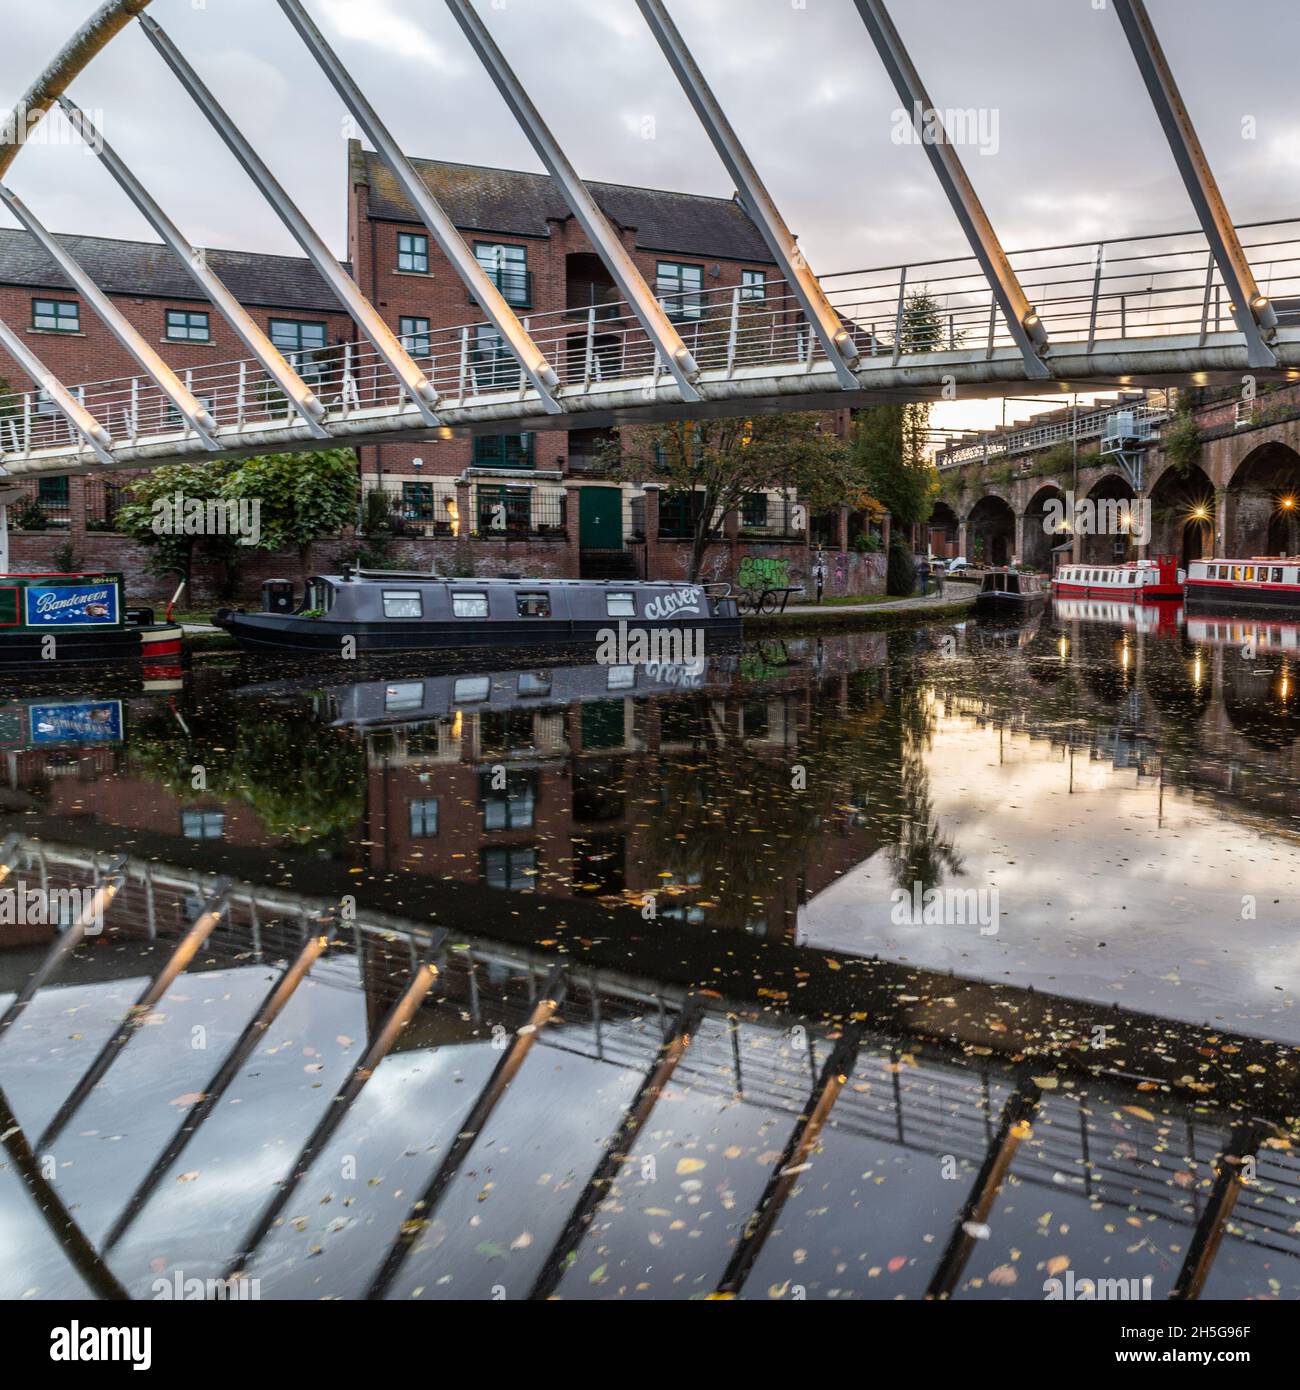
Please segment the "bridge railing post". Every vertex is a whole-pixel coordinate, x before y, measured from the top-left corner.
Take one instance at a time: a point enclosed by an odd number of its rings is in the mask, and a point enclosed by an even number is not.
[[[908,268],[905,266],[900,269],[899,288],[894,329],[893,362],[896,366],[901,358],[903,343],[903,332]]]
[[[1095,349],[1101,285],[1105,254],[1104,243],[1100,241],[1097,245],[1094,264],[1093,286],[1090,310],[1087,351],[1091,353]]]
[[[741,290],[739,285],[732,289],[727,352],[727,376],[729,380],[734,374],[737,359]]]

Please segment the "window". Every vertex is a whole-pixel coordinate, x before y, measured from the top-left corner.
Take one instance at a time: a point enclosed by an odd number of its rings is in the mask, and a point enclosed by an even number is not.
[[[280,319],[271,319],[269,324],[271,341],[281,352],[294,353],[322,350],[326,347],[326,325],[321,322]]]
[[[531,303],[531,278],[527,269],[527,251],[526,247],[495,243],[475,242],[475,255],[479,264],[508,303],[517,307],[529,307]]]
[[[741,297],[742,302],[762,301],[766,299],[766,287],[767,279],[765,271],[743,270],[741,280]]]
[[[167,309],[165,316],[165,337],[170,341],[210,342],[210,317],[208,312]]]
[[[1255,578],[1255,566],[1249,566],[1245,568],[1244,575],[1244,581],[1253,582]]]
[[[439,809],[439,800],[435,798],[416,798],[409,803],[410,838],[432,838],[438,835]]]
[[[400,333],[403,345],[409,353],[415,356],[431,356],[430,329],[430,320],[425,317],[402,316],[399,321]]]
[[[281,319],[271,319],[269,323],[270,336],[273,344],[285,355],[290,364],[309,384],[317,385],[324,374],[324,364],[317,355],[323,352],[327,345],[327,326],[322,322]]]
[[[474,440],[473,466],[522,469],[533,469],[535,465],[535,437],[531,433],[493,436],[476,436]]]
[[[385,617],[391,619],[418,619],[423,616],[422,597],[421,592],[414,590],[384,590],[382,597]]]
[[[507,347],[498,331],[489,325],[477,325],[474,330],[474,344],[470,355],[473,384],[475,390],[516,389],[520,385],[521,371],[517,360]]]
[[[503,537],[511,535],[528,535],[531,530],[531,490],[527,488],[481,487],[477,488],[478,510],[478,535],[489,537]]]
[[[424,687],[422,681],[394,683],[385,688],[385,711],[390,713],[395,712],[406,712],[419,709],[423,706]]]
[[[768,497],[766,493],[749,493],[742,500],[742,525],[751,528],[765,528],[768,523]]]
[[[480,792],[485,831],[528,829],[534,825],[537,797],[536,775],[531,772],[506,772],[503,786],[493,786],[500,779],[496,773],[484,772],[480,779]]]
[[[490,676],[457,679],[453,689],[453,700],[457,703],[481,703],[490,697]]]
[[[636,668],[632,666],[616,666],[609,668],[607,675],[607,689],[613,691],[634,689]]]
[[[481,863],[483,882],[489,888],[506,891],[530,891],[536,874],[537,851],[530,847],[501,846],[484,849],[481,855]]]
[[[38,480],[38,489],[37,494],[39,502],[43,504],[66,507],[69,503],[69,479],[65,477],[43,477]]]
[[[425,234],[409,233],[399,233],[397,239],[397,269],[402,272],[427,274],[429,269],[428,238]]]
[[[482,619],[489,617],[488,596],[484,593],[455,593],[453,597],[453,613],[456,618]]]
[[[225,812],[213,810],[183,810],[181,815],[182,833],[186,839],[205,840],[222,839],[224,832]]]
[[[636,617],[636,599],[633,593],[618,592],[606,594],[607,616],[612,617]]]
[[[545,671],[537,672],[521,672],[518,677],[517,684],[517,694],[521,697],[537,697],[550,695],[552,688],[552,677],[550,673]]]
[[[699,319],[703,313],[703,266],[664,262],[659,262],[657,268],[656,293],[663,307],[670,317],[678,319]]]
[[[35,330],[57,332],[80,332],[79,302],[44,299],[32,299],[33,315],[32,325]]]
[[[1280,567],[1274,567],[1272,571],[1272,583],[1279,584],[1283,582],[1283,569]]]
[[[519,593],[517,597],[517,616],[529,618],[549,618],[551,614],[551,602],[550,595],[542,593],[532,594]]]

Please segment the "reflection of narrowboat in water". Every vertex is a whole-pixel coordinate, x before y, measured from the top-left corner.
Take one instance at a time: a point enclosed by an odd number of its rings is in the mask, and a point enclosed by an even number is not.
[[[478,712],[505,713],[652,696],[676,695],[729,689],[734,677],[733,662],[704,661],[620,666],[570,665],[461,674],[418,675],[321,687],[317,684],[287,681],[243,688],[242,695],[293,697],[310,688],[317,715],[332,725],[365,728],[424,722]]]
[[[445,579],[423,574],[345,569],[341,575],[313,576],[299,605],[295,605],[290,581],[272,580],[263,585],[263,612],[220,609],[212,619],[248,650],[333,653],[378,651],[451,650],[481,646],[514,647],[546,643],[583,645],[597,642],[610,632],[622,633],[630,644],[678,636],[735,639],[742,633],[737,601],[727,586],[671,582],[522,579]]]
[[[1170,603],[1145,603],[1118,599],[1070,598],[1057,596],[1054,601],[1054,610],[1057,620],[1090,624],[1111,624],[1144,636],[1177,633],[1183,617],[1183,606]]]
[[[27,700],[0,706],[0,750],[97,746],[119,744],[125,740],[125,703],[119,699],[87,699],[58,701]]]
[[[1187,634],[1192,641],[1213,647],[1233,648],[1249,655],[1264,653],[1300,655],[1300,623],[1276,621],[1239,614],[1215,614],[1209,615],[1188,615]]]
[[[1186,575],[1173,555],[1161,555],[1152,560],[1141,560],[1122,564],[1104,565],[1067,563],[1058,569],[1051,583],[1057,596],[1112,598],[1134,603],[1176,600],[1182,599]]]
[[[975,611],[979,616],[996,615],[1002,617],[1017,613],[1029,613],[1045,602],[1048,595],[1047,580],[1040,574],[1003,568],[987,571],[975,601]]]
[[[631,696],[696,694],[709,688],[728,689],[734,674],[729,670],[704,660],[697,662],[653,662],[638,666],[553,666],[536,669],[409,677],[380,681],[355,681],[312,691],[318,717],[335,726],[367,728],[396,724],[413,724],[483,711],[498,713],[592,703]],[[300,695],[304,687],[296,681],[243,688],[242,695]]]
[[[1300,612],[1300,560],[1295,557],[1264,557],[1230,560],[1214,559],[1191,561],[1186,587],[1189,607],[1265,608]]]
[[[154,622],[151,609],[126,609],[121,573],[15,574],[0,575],[0,666],[31,667],[43,670],[59,669],[68,665],[142,663],[148,668],[179,667],[182,651],[182,630],[179,624]]]

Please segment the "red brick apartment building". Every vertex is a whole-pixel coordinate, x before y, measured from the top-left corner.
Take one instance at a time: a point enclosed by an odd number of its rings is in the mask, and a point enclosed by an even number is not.
[[[685,573],[690,502],[656,488],[613,483],[600,472],[607,431],[586,429],[370,446],[359,450],[363,488],[384,490],[398,543],[394,564],[469,566],[478,574],[521,572],[559,576],[636,574],[676,578]],[[543,175],[417,159],[417,168],[509,303],[526,320],[539,314],[571,325],[584,344],[591,316],[618,330],[618,289],[550,179]],[[757,228],[736,200],[605,184],[590,185],[643,274],[683,325],[702,314],[703,295],[730,287],[759,300],[777,273]],[[481,320],[481,313],[379,158],[352,141],[348,151],[348,247],[351,273],[417,358],[430,336]],[[178,372],[240,359],[245,351],[211,305],[199,298],[183,267],[161,246],[76,236],[65,239],[94,278]],[[0,230],[0,313],[33,336],[36,352],[69,384],[132,376],[135,364],[25,232]],[[280,348],[300,362],[314,352],[358,339],[357,330],[308,261],[287,257],[213,250],[209,262]],[[86,564],[117,566],[142,576],[128,545],[111,534],[115,483],[51,478],[31,485],[49,529],[24,533],[22,508],[11,508],[14,565],[47,561],[53,546],[71,537]],[[762,556],[797,583],[807,576],[810,538],[790,498],[774,492],[750,498],[741,514],[728,517],[705,563],[710,576],[735,578],[745,555]],[[815,518],[811,539],[836,554],[830,585],[851,593],[883,588],[883,565],[875,555],[847,553],[847,517]],[[471,350],[482,359],[501,354],[491,328],[476,328]],[[0,350],[0,373],[16,391],[28,384],[16,365]],[[846,430],[848,411],[827,422]]]

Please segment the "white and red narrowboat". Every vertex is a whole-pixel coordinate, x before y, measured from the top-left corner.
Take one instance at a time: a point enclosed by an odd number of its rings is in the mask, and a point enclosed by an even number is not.
[[[1294,611],[1300,609],[1300,557],[1257,556],[1244,559],[1213,559],[1192,561],[1186,587],[1188,602],[1201,607],[1258,608]]]
[[[125,607],[123,577],[120,573],[0,573],[0,667],[27,667],[52,671],[68,665],[140,664],[151,678],[158,670],[171,674],[181,663],[183,631],[180,625],[169,621],[155,624],[152,610]]]
[[[1110,565],[1100,564],[1068,563],[1059,567],[1053,579],[1053,590],[1058,597],[1109,598],[1134,603],[1182,600],[1187,574],[1177,565],[1177,556],[1163,555],[1153,559]]]
[[[1132,600],[1067,598],[1057,597],[1055,604],[1055,616],[1060,621],[1119,626],[1127,631],[1146,636],[1175,634],[1179,631],[1183,615],[1183,607],[1174,603],[1144,604]]]
[[[1232,613],[1216,613],[1211,615],[1188,616],[1186,626],[1188,639],[1199,644],[1234,650],[1250,657],[1267,655],[1300,656],[1300,624]]]

